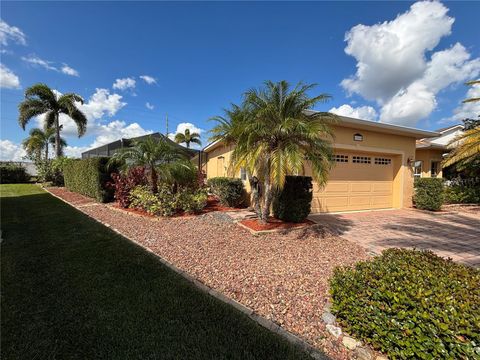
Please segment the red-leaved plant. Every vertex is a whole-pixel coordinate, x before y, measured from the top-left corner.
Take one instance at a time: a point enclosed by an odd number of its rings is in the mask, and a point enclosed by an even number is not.
[[[130,198],[130,194],[131,190],[137,186],[142,185],[147,185],[148,181],[146,176],[144,167],[133,167],[128,170],[125,174],[121,174],[115,173],[111,175],[113,182],[111,185],[115,188],[114,197],[120,206],[124,208],[128,208],[131,202]]]

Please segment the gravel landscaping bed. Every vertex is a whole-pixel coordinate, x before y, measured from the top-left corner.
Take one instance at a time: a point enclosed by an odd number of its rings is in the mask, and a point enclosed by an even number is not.
[[[472,204],[451,204],[449,205],[444,205],[441,209],[448,211],[454,211],[465,214],[472,215],[476,215],[480,217],[480,205]]]
[[[335,266],[348,265],[368,257],[364,249],[360,246],[336,236],[319,225],[287,232],[256,236],[228,221],[217,212],[194,217],[164,218],[149,218],[116,209],[110,204],[99,204],[95,206],[79,206],[83,212],[117,229],[131,239],[149,248],[166,260],[213,288],[249,307],[259,314],[277,323],[287,330],[302,337],[335,359],[348,359],[351,355],[341,344],[339,340],[335,341],[329,336],[321,317],[328,298],[328,280]],[[78,206],[88,204],[88,199],[60,188],[48,188],[52,193]]]

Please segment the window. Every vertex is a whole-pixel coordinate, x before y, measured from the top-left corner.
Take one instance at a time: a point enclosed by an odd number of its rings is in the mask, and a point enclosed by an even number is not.
[[[413,170],[414,176],[415,177],[421,177],[422,175],[422,168],[423,162],[421,161],[415,161]]]
[[[439,162],[437,161],[432,161],[431,164],[431,177],[437,177],[439,172]]]
[[[352,156],[352,162],[355,163],[369,164],[371,163],[371,159],[370,157],[362,156]]]
[[[348,157],[349,159],[348,155],[344,155],[336,154],[334,156],[334,160],[335,162],[348,163]]]
[[[390,165],[391,163],[391,159],[387,158],[375,158],[375,164],[378,165]]]
[[[247,177],[246,170],[244,167],[241,167],[240,170],[240,178],[242,181],[246,181]]]

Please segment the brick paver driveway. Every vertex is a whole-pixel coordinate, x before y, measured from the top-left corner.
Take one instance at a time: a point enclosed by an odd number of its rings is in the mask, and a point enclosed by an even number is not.
[[[456,213],[434,214],[413,210],[387,210],[379,211],[339,214],[311,215],[310,218],[315,222],[326,225],[346,239],[360,244],[374,253],[379,253],[383,250],[390,247],[404,247],[431,250],[443,257],[450,257],[455,261],[474,266],[480,268],[480,217],[476,215]]]

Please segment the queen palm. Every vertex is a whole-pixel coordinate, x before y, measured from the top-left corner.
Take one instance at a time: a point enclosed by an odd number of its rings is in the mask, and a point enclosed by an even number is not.
[[[40,115],[45,114],[45,128],[55,128],[55,150],[57,158],[61,156],[61,141],[60,132],[62,128],[59,122],[59,118],[60,114],[64,114],[68,116],[74,121],[77,126],[78,136],[81,137],[86,133],[87,119],[84,113],[78,108],[76,103],[84,104],[83,98],[78,95],[73,93],[69,93],[58,96],[45,84],[38,83],[26,89],[25,94],[25,99],[19,105],[19,116],[18,120],[19,124],[24,130],[28,122],[33,118]]]
[[[453,149],[448,155],[444,161],[442,166],[446,167],[458,163],[464,166],[478,159],[480,155],[480,125],[474,128],[464,132],[459,136],[454,139],[450,144]]]
[[[44,151],[44,160],[47,161],[49,156],[49,145],[51,144],[55,147],[55,128],[47,128],[44,130],[37,128],[32,128],[29,133],[29,137],[24,140],[22,144],[28,155],[34,155],[37,160],[41,160],[41,152]],[[62,138],[60,138],[60,154],[63,154],[63,148],[67,145],[66,141]]]
[[[158,184],[159,176],[164,179],[170,178],[171,163],[183,160],[187,158],[185,153],[180,149],[167,142],[165,138],[155,138],[149,135],[146,139],[133,141],[133,146],[121,149],[112,156],[110,163],[114,163],[118,161],[124,163],[126,167],[144,166],[149,176],[150,185],[152,193],[158,193]]]
[[[174,139],[176,143],[185,143],[188,149],[189,147],[190,149],[190,143],[194,143],[200,145],[201,145],[200,136],[201,135],[195,132],[190,132],[190,130],[189,129],[185,129],[184,133],[178,133],[176,134]]]
[[[235,106],[227,112],[226,116],[213,118],[218,124],[212,131],[212,140],[222,140],[235,146],[231,156],[231,169],[236,172],[243,166],[263,184],[261,198],[256,206],[257,214],[262,223],[268,221],[274,190],[282,188],[286,175],[301,173],[306,162],[310,164],[313,177],[321,187],[325,184],[331,164],[333,130],[331,126],[336,120],[336,115],[324,112],[310,111],[317,103],[326,101],[331,97],[325,94],[311,97],[307,94],[315,85],[298,84],[292,89],[286,81],[275,82],[267,81],[262,88],[249,90],[244,95],[242,106]]]

